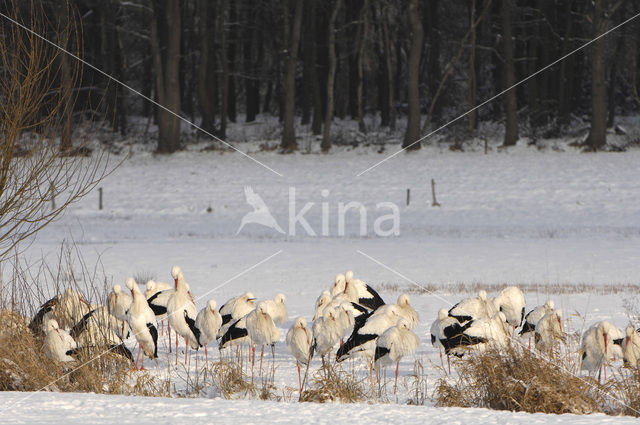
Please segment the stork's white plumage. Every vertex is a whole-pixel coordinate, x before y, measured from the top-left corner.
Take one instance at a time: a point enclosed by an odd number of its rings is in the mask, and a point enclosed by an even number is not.
[[[324,309],[332,300],[333,297],[329,291],[325,290],[317,299],[316,301],[314,315],[312,320],[314,321],[318,318],[321,317]]]
[[[395,306],[399,315],[403,318],[406,319],[410,327],[410,329],[414,329],[418,325],[419,321],[419,316],[416,310],[412,307],[410,303],[410,299],[409,295],[405,294],[401,294],[398,298],[396,304],[387,304],[380,307],[374,314],[380,314],[380,312],[390,308],[391,306]]]
[[[308,328],[307,322],[304,317],[297,317],[289,330],[286,336],[286,343],[289,350],[295,357],[298,371],[300,392],[302,390],[302,386],[300,364],[306,365],[309,364],[311,357],[311,348],[313,344],[313,335],[312,330]]]
[[[430,330],[432,346],[439,348],[442,368],[444,366],[442,356],[442,349],[444,349],[448,361],[449,369],[450,371],[450,365],[449,356],[451,349],[461,345],[460,339],[464,338],[464,332],[472,323],[471,321],[461,324],[456,318],[449,316],[449,315],[446,309],[440,309],[437,318],[432,324]]]
[[[544,305],[538,306],[533,309],[526,314],[524,319],[524,323],[521,330],[518,334],[523,338],[529,338],[529,350],[531,347],[531,338],[534,337],[536,325],[540,319],[546,315],[554,310],[554,304],[553,300],[547,300]]]
[[[251,342],[250,338],[249,338],[246,326],[246,316],[234,322],[228,327],[225,333],[220,337],[219,344],[219,349],[221,350],[228,347],[238,346],[244,344],[250,344]]]
[[[85,315],[82,319],[71,328],[70,335],[82,346],[108,345],[119,344],[129,335],[129,326],[127,321],[123,322],[110,313],[107,307],[103,306],[98,306]],[[125,333],[121,334],[123,328]],[[129,317],[125,316],[126,320]]]
[[[397,306],[393,305],[389,307],[368,317],[361,328],[355,328],[352,334],[342,347],[339,348],[337,355],[338,362],[353,356],[361,356],[373,360],[375,354],[376,340],[384,331],[395,325],[401,317]]]
[[[606,321],[601,321],[594,324],[583,333],[582,337],[581,348],[582,356],[581,369],[587,370],[591,374],[598,370],[598,382],[601,378],[602,366],[604,366],[607,360],[613,356],[613,341],[610,332],[616,327]],[[605,367],[604,379],[606,380],[606,369]]]
[[[76,360],[67,353],[70,351],[77,348],[77,344],[69,334],[64,329],[60,329],[58,322],[54,319],[48,319],[45,325],[45,333],[44,346],[45,354],[51,359],[57,362],[71,362]]]
[[[230,299],[220,308],[219,312],[222,318],[222,324],[218,334],[218,338],[222,337],[227,331],[231,325],[247,315],[247,314],[255,309],[255,296],[250,292],[246,293]]]
[[[173,289],[173,286],[167,283],[163,282],[159,282],[152,280],[148,280],[145,286],[145,291],[144,296],[148,299],[158,292],[164,291],[166,290]]]
[[[324,364],[324,356],[334,349],[332,348],[338,344],[342,336],[342,327],[337,319],[337,313],[334,308],[328,307],[323,310],[323,315],[315,320],[312,327],[313,335],[315,341],[314,346],[314,353],[319,353]]]
[[[199,340],[200,332],[195,325],[195,321],[198,312],[195,305],[189,295],[182,271],[177,265],[172,268],[172,275],[174,279],[175,285],[174,293],[169,300],[167,304],[167,310],[169,323],[176,333],[176,363],[177,365],[178,347],[178,335],[182,336],[186,341],[185,356],[185,365],[187,362],[187,355],[189,348],[197,349],[200,347]]]
[[[125,340],[127,332],[125,332],[124,326],[127,322],[127,313],[132,301],[132,297],[122,289],[121,285],[115,284],[108,297],[108,310],[114,317],[121,321],[121,327],[119,331],[120,336]]]
[[[90,307],[83,293],[72,288],[67,288],[63,294],[59,297],[59,301],[54,310],[54,315],[58,323],[61,328],[70,328],[82,318],[86,314],[90,311]]]
[[[498,348],[504,347],[508,344],[509,336],[509,326],[506,321],[506,318],[503,312],[496,312],[490,319],[484,318],[474,320],[466,326],[460,337],[454,339],[454,346],[451,347],[451,352],[457,355],[461,355],[470,350],[483,351],[490,346]]]
[[[461,301],[452,307],[448,312],[449,316],[456,318],[461,323],[484,318],[488,319],[494,316],[497,311],[498,311],[493,302],[487,298],[486,290],[480,290],[477,298],[469,298]]]
[[[371,310],[376,310],[385,304],[384,300],[381,297],[374,289],[361,280],[353,278],[353,271],[347,271],[345,278],[345,287],[344,294],[350,294],[350,297],[353,297],[353,290],[354,288],[357,299],[353,301]]]
[[[551,351],[558,341],[564,341],[564,336],[562,322],[562,310],[552,310],[543,316],[536,325],[535,330],[535,338],[536,348],[542,351]]]
[[[417,349],[420,343],[419,337],[411,330],[409,321],[403,318],[401,318],[396,325],[388,329],[377,338],[374,360],[378,373],[380,368],[389,364],[396,364],[395,376],[394,395],[397,390],[397,383],[399,364],[400,359],[405,356],[413,355]]]
[[[345,292],[345,284],[346,282],[345,275],[341,274],[336,275],[336,276],[330,292],[332,297]],[[357,302],[357,299],[353,300],[351,300]]]
[[[140,346],[138,356],[140,358],[140,351],[143,351],[141,369],[144,369],[144,354],[153,359],[157,359],[157,343],[158,337],[156,316],[153,311],[149,306],[133,277],[126,280],[126,286],[131,292],[133,300],[128,312],[128,321],[134,335]]]
[[[623,344],[623,356],[625,365],[634,368],[638,368],[640,365],[639,363],[640,359],[640,335],[633,326],[628,326],[625,331],[625,336]]]
[[[207,302],[206,308],[201,309],[196,318],[196,326],[200,333],[199,343],[204,346],[205,350],[206,361],[208,361],[208,356],[207,345],[216,339],[216,337],[222,322],[221,316],[216,309],[216,304],[215,300],[211,299]]]
[[[493,300],[495,307],[500,311],[504,313],[506,320],[514,329],[520,326],[524,317],[526,305],[523,292],[518,288],[513,285],[502,290]]]
[[[132,297],[130,295],[123,291],[121,285],[115,284],[113,288],[108,297],[108,304],[109,312],[114,316],[120,320],[125,321],[127,320],[127,313],[126,313],[130,306],[132,301]]]
[[[275,325],[274,321],[268,313],[268,309],[265,302],[261,302],[254,310],[247,314],[246,321],[246,326],[249,337],[252,341],[253,361],[255,361],[255,349],[256,345],[261,345],[260,373],[262,373],[262,360],[264,353],[264,345],[270,345],[272,348],[272,357],[275,358],[274,349],[274,344],[280,340],[280,331]]]
[[[264,301],[267,313],[270,315],[275,324],[281,325],[285,323],[288,317],[287,310],[285,303],[286,298],[284,294],[278,293],[273,300],[266,300]]]

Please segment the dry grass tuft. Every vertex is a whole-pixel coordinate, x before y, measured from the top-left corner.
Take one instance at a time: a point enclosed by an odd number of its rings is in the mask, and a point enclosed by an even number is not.
[[[310,389],[304,390],[300,397],[300,401],[321,403],[337,401],[347,403],[354,403],[362,401],[366,395],[364,381],[360,381],[353,373],[346,372],[341,366],[327,362],[319,370],[315,372],[310,384]]]
[[[603,411],[604,395],[587,382],[567,372],[562,359],[556,360],[560,366],[541,360],[532,353],[519,347],[511,347],[501,353],[493,348],[483,353],[470,355],[458,362],[458,377],[452,382],[444,378],[440,379],[435,390],[436,405],[441,406],[480,407],[503,410],[561,414],[565,413],[584,414]]]
[[[213,379],[214,387],[217,388],[225,399],[231,399],[234,394],[242,393],[247,394],[254,394],[257,392],[255,383],[251,381],[250,377],[244,372],[241,363],[227,360],[220,360],[213,363],[210,368],[210,374]]]

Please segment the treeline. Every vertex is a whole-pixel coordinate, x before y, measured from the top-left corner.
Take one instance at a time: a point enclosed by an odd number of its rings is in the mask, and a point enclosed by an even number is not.
[[[296,150],[295,122],[310,126],[312,133],[322,136],[323,151],[332,147],[331,123],[334,118],[357,120],[361,132],[395,129],[398,116],[406,116],[404,147],[419,148],[419,137],[478,105],[640,12],[640,0],[226,0],[74,0],[70,5],[82,30],[82,56],[90,63],[223,139],[229,122],[254,121],[260,112],[279,116],[282,123],[282,152]],[[481,121],[505,123],[504,145],[513,145],[521,135],[536,139],[567,135],[572,122],[583,119],[591,124],[585,147],[596,151],[606,146],[606,129],[615,123],[616,114],[636,113],[640,105],[638,61],[640,56],[640,18],[636,18],[457,121],[449,129],[453,143],[475,135]],[[80,105],[88,105],[125,134],[129,116],[153,116],[159,127],[158,152],[172,152],[181,148],[179,119],[84,66]],[[40,0],[47,10],[57,9],[62,0]],[[29,8],[34,2],[24,2],[20,7]]]

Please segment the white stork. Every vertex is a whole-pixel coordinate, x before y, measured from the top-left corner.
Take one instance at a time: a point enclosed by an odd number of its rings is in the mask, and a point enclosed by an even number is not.
[[[267,305],[262,301],[254,310],[247,314],[246,321],[246,326],[249,337],[252,342],[252,349],[253,353],[252,362],[252,369],[255,361],[255,349],[256,345],[261,345],[260,373],[262,376],[262,363],[264,352],[264,345],[270,345],[272,349],[272,360],[275,361],[274,344],[280,340],[280,332],[273,320],[267,311]]]
[[[302,385],[300,364],[307,365],[309,364],[311,357],[311,348],[313,344],[313,333],[308,327],[306,319],[303,317],[297,317],[289,330],[286,336],[286,343],[289,350],[296,358],[296,362],[299,378],[299,382],[300,392],[302,392]]]
[[[377,375],[382,366],[395,363],[396,365],[395,374],[394,395],[397,391],[397,384],[399,364],[401,358],[405,356],[413,355],[417,349],[420,343],[420,339],[410,328],[410,323],[405,319],[400,319],[396,325],[388,329],[377,339],[374,360],[376,367]]]
[[[135,365],[137,370],[139,356],[142,352],[142,360],[140,370],[144,370],[144,354],[153,359],[157,359],[157,343],[158,337],[156,317],[133,278],[129,278],[126,282],[126,286],[131,292],[133,300],[128,312],[128,321],[134,335],[139,344],[139,350]]]
[[[205,347],[205,359],[208,363],[208,357],[207,344],[215,340],[222,322],[221,316],[216,309],[216,300],[210,299],[207,303],[206,307],[199,312],[196,318],[195,326],[200,332],[200,336],[199,343]]]
[[[200,332],[196,326],[195,321],[198,312],[195,305],[189,295],[182,271],[177,265],[172,268],[172,275],[174,279],[175,285],[174,293],[169,300],[167,304],[167,311],[169,323],[173,328],[176,333],[176,366],[178,358],[178,335],[182,336],[185,340],[185,365],[187,362],[187,355],[190,347],[196,350],[200,347],[199,338],[200,340]]]

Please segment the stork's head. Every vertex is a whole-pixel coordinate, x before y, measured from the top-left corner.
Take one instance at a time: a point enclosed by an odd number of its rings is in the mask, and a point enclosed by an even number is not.
[[[274,297],[274,301],[277,303],[284,304],[286,299],[286,297],[284,294],[280,293],[279,293]]]
[[[447,310],[443,308],[438,311],[438,320],[441,321],[445,320],[448,316],[448,312]]]
[[[253,305],[255,305],[255,302],[254,302],[256,298],[251,292],[248,292],[243,295],[243,296],[248,304]]]
[[[409,306],[410,304],[410,299],[409,295],[405,294],[401,294],[398,298],[397,300],[397,304],[401,306]]]
[[[257,307],[257,312],[265,317],[268,316],[266,304],[264,302],[260,302]]]
[[[299,317],[295,319],[294,324],[294,328],[305,329],[307,328],[307,322],[305,318],[303,317]]]
[[[410,328],[409,322],[405,319],[400,319],[397,324],[397,327],[400,329],[404,329],[409,330]]]
[[[346,272],[344,278],[345,276],[345,282],[351,282],[353,279],[354,275],[353,271],[350,270]]]
[[[136,283],[134,278],[130,277],[126,280],[125,284],[127,288],[131,291],[131,295],[134,296],[134,292],[137,288],[137,283]]]
[[[626,352],[627,348],[627,347],[634,333],[636,332],[633,326],[628,326],[625,331],[625,344],[624,348]]]
[[[113,291],[116,295],[122,292],[122,288],[121,285],[117,284],[116,283],[113,287]]]
[[[45,326],[45,330],[47,333],[59,329],[59,327],[58,322],[54,319],[49,319],[46,324]]]
[[[554,301],[552,300],[547,300],[544,306],[546,309],[553,310],[554,308]]]
[[[481,301],[486,301],[487,299],[487,294],[485,290],[480,290],[479,293],[479,299],[483,300]]]
[[[207,303],[207,308],[213,313],[217,312],[216,311],[216,307],[217,305],[215,300],[213,299],[209,299]]]
[[[558,323],[560,327],[561,332],[563,328],[562,325],[562,310],[560,309],[555,311],[555,315]]]
[[[172,267],[171,273],[172,277],[174,280],[175,287],[177,288],[179,278],[182,277],[182,271],[180,267],[176,265]]]

